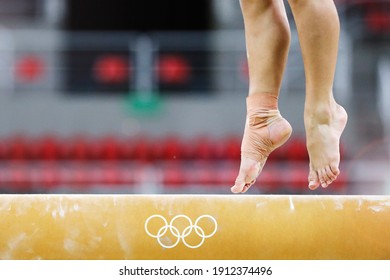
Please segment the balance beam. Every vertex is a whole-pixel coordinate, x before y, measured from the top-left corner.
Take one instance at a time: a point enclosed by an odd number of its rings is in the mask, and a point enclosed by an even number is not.
[[[390,196],[295,196],[219,195],[1,195],[0,200],[0,259],[67,259],[86,259],[90,260],[103,259],[220,259],[356,259],[390,259]]]

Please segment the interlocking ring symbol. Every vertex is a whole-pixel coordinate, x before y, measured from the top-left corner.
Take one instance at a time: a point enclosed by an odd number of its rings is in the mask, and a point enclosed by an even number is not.
[[[192,249],[198,248],[204,243],[205,239],[212,237],[216,233],[217,229],[217,222],[215,218],[209,215],[202,215],[197,218],[194,224],[193,224],[191,219],[185,215],[177,215],[169,222],[161,215],[156,214],[149,217],[145,222],[145,230],[148,235],[152,237],[157,239],[158,243],[164,248],[174,248],[182,240],[185,246]],[[164,226],[161,227],[157,232],[157,234],[153,234],[150,232],[148,227],[149,223],[153,219],[160,219],[164,222]],[[205,234],[205,231],[197,224],[203,219],[209,219],[213,222],[214,226],[213,231],[209,234]],[[193,230],[202,240],[196,245],[192,245],[188,244],[185,238],[191,234]],[[189,225],[181,232],[173,224],[178,218],[183,218],[188,221]],[[162,242],[162,237],[169,231],[177,240],[171,245],[167,245]]]

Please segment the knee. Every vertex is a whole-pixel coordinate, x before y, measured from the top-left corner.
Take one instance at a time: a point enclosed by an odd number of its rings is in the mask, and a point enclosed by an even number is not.
[[[247,28],[253,30],[257,30],[261,26],[267,26],[267,32],[271,32],[275,43],[279,43],[281,47],[289,45],[290,41],[290,30],[286,12],[284,7],[283,0],[240,0],[240,3],[242,11]],[[264,33],[264,30],[260,31]]]
[[[292,6],[296,5],[300,2],[302,1],[300,0],[288,0],[288,3]]]
[[[272,5],[272,2],[275,0],[240,0],[240,5],[245,8],[252,8],[263,9],[268,6]]]
[[[308,1],[304,0],[288,0],[289,5],[293,7],[303,4]]]
[[[281,0],[240,0],[240,2],[241,8],[244,14],[244,15],[253,16],[261,15],[262,14],[268,10],[275,8],[278,9],[278,7],[277,2]]]
[[[282,0],[240,0],[240,3],[244,19],[259,20],[266,20],[272,23],[283,25],[288,25],[288,23],[285,8]]]
[[[307,5],[311,5],[322,6],[331,4],[334,5],[334,0],[312,1],[314,0],[288,0],[288,2],[291,8],[302,7]]]

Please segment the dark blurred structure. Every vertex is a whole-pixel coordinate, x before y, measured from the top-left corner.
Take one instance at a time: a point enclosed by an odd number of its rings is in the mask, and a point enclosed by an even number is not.
[[[28,1],[22,0],[15,0],[11,1],[3,0],[0,3],[1,7],[0,14],[2,21],[13,20],[23,20],[21,21],[30,20],[37,20],[40,16],[40,2],[42,1],[36,0],[32,0]]]
[[[211,1],[207,0],[187,1],[174,0],[166,1],[155,1],[151,0],[135,1],[123,0],[101,1],[85,0],[81,1],[75,0],[67,0],[67,11],[66,30],[75,31],[169,31],[203,31],[210,30],[212,22],[211,17]]]
[[[386,0],[339,0],[338,3],[340,9],[344,14],[347,25],[346,27],[350,33],[357,38],[365,40],[373,40],[386,41],[390,40],[390,1]]]
[[[205,32],[212,29],[211,2],[207,0],[193,1],[188,2],[179,0],[165,1],[136,1],[120,0],[95,2],[91,0],[82,1],[71,0],[67,2],[67,16],[65,22],[65,30],[69,31],[108,32],[130,32],[134,35],[123,34],[120,38],[116,37],[115,48],[109,40],[92,47],[88,43],[88,38],[69,36],[68,41],[70,51],[66,52],[67,74],[67,91],[80,93],[115,92],[122,94],[138,90],[132,69],[136,68],[136,40],[135,35],[160,32],[185,31]],[[153,78],[159,82],[158,88],[163,94],[195,90],[206,91],[210,84],[210,77],[206,69],[210,69],[209,52],[205,51],[209,42],[201,35],[195,41],[192,37],[190,44],[177,39],[176,49],[169,49],[170,41],[167,47],[164,36],[155,37],[151,43],[154,50],[153,56],[158,56],[162,58],[152,57],[154,61],[152,67],[158,68]],[[92,76],[88,73],[91,68],[97,69],[97,75]],[[85,42],[86,49],[73,50]],[[182,51],[179,45],[184,45],[184,50],[189,47],[190,51]],[[112,71],[99,70],[104,68]],[[111,50],[107,54],[107,49]]]

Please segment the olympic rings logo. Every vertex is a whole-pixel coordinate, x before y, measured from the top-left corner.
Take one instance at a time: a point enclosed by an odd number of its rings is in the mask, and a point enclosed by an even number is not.
[[[216,233],[217,229],[217,222],[215,218],[209,215],[202,215],[198,217],[194,224],[188,216],[184,215],[176,215],[169,223],[163,216],[159,215],[151,215],[145,222],[145,230],[147,234],[151,237],[156,238],[158,243],[164,248],[173,248],[179,244],[180,240],[182,240],[183,244],[189,248],[193,249],[198,248],[204,243],[205,239],[212,237]],[[204,219],[209,219],[213,223],[214,229],[210,234],[206,234],[204,230],[197,224]],[[155,219],[160,219],[163,221],[164,225],[158,230],[156,234],[151,233],[149,229],[149,225],[150,221]],[[187,242],[186,239],[193,231],[201,238],[199,243],[195,245],[192,245]],[[182,232],[175,226],[172,224],[179,219],[184,219],[188,222],[188,226],[184,228]],[[168,232],[169,229],[170,234],[176,238],[175,242],[171,245],[165,244],[163,242],[163,238]]]

